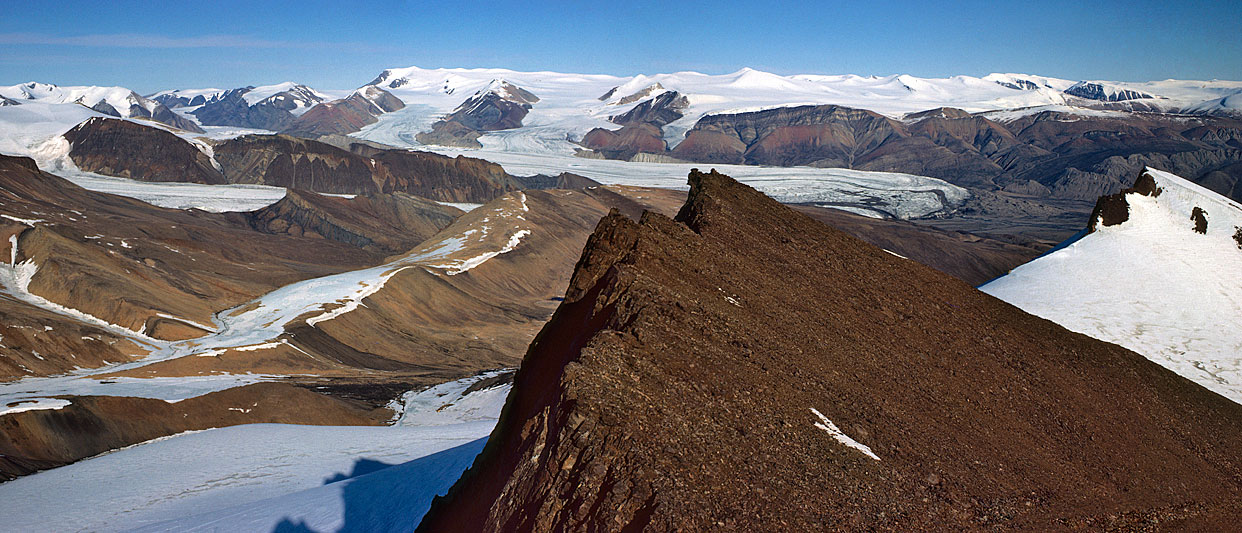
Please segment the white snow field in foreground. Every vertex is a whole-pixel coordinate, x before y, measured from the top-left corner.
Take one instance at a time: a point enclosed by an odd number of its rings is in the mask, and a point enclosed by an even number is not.
[[[1148,168],[1163,193],[1154,198],[1134,193],[1125,196],[1130,208],[1129,220],[1116,226],[1102,227],[1067,247],[1014,269],[1011,273],[981,287],[983,291],[1072,330],[1124,346],[1232,400],[1242,403],[1242,279],[1242,250],[1232,237],[1242,224],[1242,206],[1172,174]],[[1196,206],[1205,212],[1208,223],[1206,235],[1194,232],[1191,212]]]
[[[501,373],[491,372],[404,396],[404,415],[391,427],[348,427],[257,424],[185,433],[136,445],[69,465],[0,484],[0,531],[187,531],[268,532],[283,524],[316,531],[409,531],[418,523],[435,495],[444,493],[473,461],[493,427],[511,386],[500,385],[461,396],[470,385]]]

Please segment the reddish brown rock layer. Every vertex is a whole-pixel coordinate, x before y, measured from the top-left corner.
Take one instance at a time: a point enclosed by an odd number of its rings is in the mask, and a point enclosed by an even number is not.
[[[1242,407],[1117,346],[1090,339],[1028,314],[919,264],[900,259],[813,221],[721,175],[691,173],[691,196],[675,220],[647,213],[638,224],[616,214],[604,218],[588,242],[560,308],[530,347],[498,426],[474,466],[425,518],[421,531],[747,531],[882,530],[886,531],[1232,529],[1242,517]],[[869,447],[879,461],[834,439],[811,409],[821,412],[845,435]]]
[[[223,174],[211,164],[210,158],[192,145],[166,130],[119,119],[92,118],[63,134],[71,144],[70,158],[82,170],[143,181],[226,184]]]

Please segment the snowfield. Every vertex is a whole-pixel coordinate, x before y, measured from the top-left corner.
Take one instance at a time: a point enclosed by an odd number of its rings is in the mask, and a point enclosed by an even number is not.
[[[185,433],[159,439],[0,484],[0,530],[13,531],[273,531],[279,524],[300,525],[315,531],[408,531],[418,523],[435,495],[444,493],[473,461],[498,417],[511,386],[499,385],[462,396],[470,385],[501,373],[491,372],[405,395],[402,418],[388,427],[346,427],[257,424]]]
[[[1010,273],[979,288],[983,291],[1072,330],[1124,346],[1236,402],[1242,403],[1242,308],[1242,287],[1237,274],[1242,271],[1242,250],[1233,237],[1242,225],[1242,206],[1172,174],[1148,168],[1163,192],[1156,198],[1135,194],[1126,195],[1130,208],[1130,220],[1115,226],[1103,227],[1070,245],[1015,269]],[[1205,211],[1208,224],[1206,234],[1195,233],[1191,215],[1195,206]]]

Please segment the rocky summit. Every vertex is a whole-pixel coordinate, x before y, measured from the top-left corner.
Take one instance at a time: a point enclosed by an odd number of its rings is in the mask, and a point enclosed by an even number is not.
[[[419,531],[744,531],[881,530],[886,531],[1231,529],[1242,516],[1242,407],[1127,350],[1075,333],[1030,315],[936,271],[885,252],[810,219],[721,174],[691,172],[689,197],[675,219],[647,212],[636,222],[615,212],[602,219],[584,249],[562,304],[529,348],[498,424],[481,455],[445,498],[436,501]]]

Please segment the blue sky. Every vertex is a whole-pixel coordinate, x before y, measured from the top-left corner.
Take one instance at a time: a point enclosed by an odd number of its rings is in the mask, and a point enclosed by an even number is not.
[[[328,89],[350,89],[366,83],[386,67],[489,67],[624,75],[689,70],[720,74],[747,67],[783,74],[807,73],[906,74],[928,77],[996,72],[1022,72],[1074,79],[1141,80],[1173,78],[1242,80],[1242,1],[1153,1],[941,2],[921,1],[821,2],[540,2],[305,1],[294,3],[255,1],[146,2],[0,1],[0,86],[34,80],[65,85],[123,85],[145,93],[167,88],[228,87],[293,80]]]

